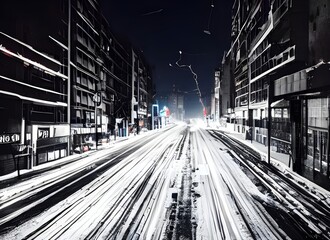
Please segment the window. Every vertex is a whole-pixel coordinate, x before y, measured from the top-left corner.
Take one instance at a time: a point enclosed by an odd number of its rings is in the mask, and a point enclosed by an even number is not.
[[[81,91],[77,91],[76,100],[77,103],[81,103]]]
[[[81,103],[85,105],[87,105],[87,93],[82,93],[82,102]]]
[[[81,84],[81,72],[77,72],[76,82],[79,84]]]
[[[88,79],[88,88],[92,90],[95,90],[94,78],[93,80],[90,76]]]
[[[88,87],[86,86],[88,86],[87,82],[87,78],[85,74],[81,73],[81,85]]]

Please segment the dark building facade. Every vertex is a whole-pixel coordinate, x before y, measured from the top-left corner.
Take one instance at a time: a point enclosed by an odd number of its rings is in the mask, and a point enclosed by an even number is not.
[[[330,26],[330,10],[329,2],[325,0],[316,1],[280,0],[269,1],[265,0],[248,1],[244,0],[236,0],[233,5],[232,11],[232,43],[227,55],[231,60],[230,67],[233,73],[231,80],[234,84],[235,93],[234,124],[235,131],[242,133],[253,140],[268,145],[268,123],[270,123],[271,139],[270,138],[271,150],[288,154],[292,152],[294,170],[323,186],[329,187],[329,122],[329,49],[330,35],[328,30]],[[252,133],[247,135],[248,129]]]
[[[14,159],[19,159],[19,168],[26,168],[63,157],[69,155],[69,124],[67,116],[68,102],[68,81],[66,64],[67,60],[66,46],[60,43],[66,41],[66,33],[60,31],[67,28],[61,20],[66,14],[60,2],[49,3],[50,7],[57,10],[59,14],[57,19],[50,19],[46,13],[41,12],[38,18],[29,15],[37,6],[41,8],[48,4],[41,2],[37,5],[32,3],[27,6],[18,5],[13,1],[5,4],[6,9],[1,16],[0,41],[0,113],[2,117],[0,123],[1,132],[0,151],[0,176],[15,170]]]
[[[132,85],[131,97],[132,101],[131,120],[131,124],[135,124],[139,129],[145,127],[151,130],[151,99],[154,93],[151,78],[151,72],[150,68],[145,59],[138,51],[132,48],[131,54],[132,68]]]
[[[179,121],[184,121],[185,117],[184,102],[184,92],[181,92],[174,84],[172,87],[172,91],[168,97],[168,105],[165,105],[169,108],[170,112],[172,118]]]
[[[140,108],[139,112],[144,119],[148,119],[149,105],[154,93],[149,67],[142,55],[135,57],[140,63],[140,80],[133,90],[132,83],[135,69],[133,62],[132,45],[117,38],[110,29],[110,25],[101,13],[101,8],[99,0],[82,0],[36,1],[25,3],[14,0],[3,4],[4,11],[0,18],[0,112],[2,117],[0,121],[0,175],[6,174],[15,170],[15,160],[19,157],[20,168],[30,168],[34,166],[70,155],[75,150],[81,151],[86,142],[97,139],[108,138],[110,134],[124,136],[128,134],[128,124],[131,120],[132,98],[132,91],[140,92],[139,97]]]
[[[329,116],[330,110],[329,103],[330,85],[329,81],[330,77],[330,53],[329,48],[330,34],[326,29],[330,29],[330,8],[329,1],[304,1],[303,5],[298,1],[293,3],[299,11],[288,8],[287,15],[291,16],[292,28],[300,28],[302,32],[295,39],[297,43],[294,53],[299,62],[293,68],[283,74],[283,76],[274,76],[274,100],[282,99],[289,102],[289,110],[291,125],[291,143],[293,159],[294,161],[293,166],[294,170],[323,186],[330,189],[329,175]],[[295,12],[301,12],[300,19]]]
[[[230,123],[235,121],[234,109],[235,103],[235,94],[234,89],[235,91],[234,81],[232,81],[232,76],[233,76],[231,64],[233,63],[231,53],[224,52],[220,67],[219,69],[215,71],[215,81],[214,85],[215,89],[214,93],[214,109],[215,107],[214,114],[214,120],[218,122],[221,118],[222,123],[225,121]]]

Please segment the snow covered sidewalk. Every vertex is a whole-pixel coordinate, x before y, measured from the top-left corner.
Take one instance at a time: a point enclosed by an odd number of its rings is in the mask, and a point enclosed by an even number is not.
[[[268,153],[268,146],[255,141],[247,140],[245,138],[245,134],[236,132],[234,131],[229,127],[218,127],[217,130],[219,130],[223,131],[231,137],[241,142],[256,151],[260,153],[263,158],[267,159]],[[289,156],[290,155],[281,153],[275,152],[271,150],[271,161],[279,162],[287,167],[289,166]],[[292,161],[291,164],[290,169],[292,169]]]
[[[301,185],[305,186],[305,187],[310,189],[313,194],[316,190],[317,194],[323,195],[322,199],[326,199],[327,202],[330,202],[330,192],[306,178],[300,175],[292,170],[292,161],[289,168],[289,155],[275,152],[271,150],[271,164],[277,168],[281,172],[285,174],[289,177],[294,179],[294,181]],[[223,131],[224,132],[231,137],[239,141],[243,144],[251,148],[257,152],[259,152],[264,161],[267,161],[268,147],[255,141],[247,140],[245,139],[245,135],[241,133],[238,133],[232,130],[230,125],[229,127],[211,127],[211,129]]]

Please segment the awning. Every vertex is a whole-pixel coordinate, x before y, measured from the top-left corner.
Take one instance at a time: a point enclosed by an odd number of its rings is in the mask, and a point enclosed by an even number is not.
[[[284,99],[279,99],[281,100],[276,101],[272,103],[271,102],[271,107],[289,107],[289,105],[288,101]]]

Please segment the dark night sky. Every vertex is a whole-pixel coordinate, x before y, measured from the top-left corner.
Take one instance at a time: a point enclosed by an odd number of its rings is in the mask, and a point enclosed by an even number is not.
[[[158,94],[164,94],[170,92],[174,83],[180,91],[190,91],[197,88],[190,70],[186,68],[178,68],[175,63],[180,57],[179,50],[183,51],[181,64],[191,65],[192,69],[198,76],[198,81],[202,94],[209,95],[213,86],[214,76],[214,69],[219,66],[224,50],[228,50],[230,46],[230,33],[232,0],[221,1],[219,0],[213,0],[214,7],[210,19],[210,24],[208,24],[211,10],[212,0],[194,0],[190,1],[176,0],[157,1],[153,0],[102,0],[102,9],[116,35],[128,38],[133,45],[142,51],[146,58],[149,65],[153,67],[153,78]],[[202,116],[202,109],[197,93],[186,94],[185,103],[186,117]],[[203,33],[207,28],[211,31],[210,35]],[[170,62],[174,67],[169,67]]]

